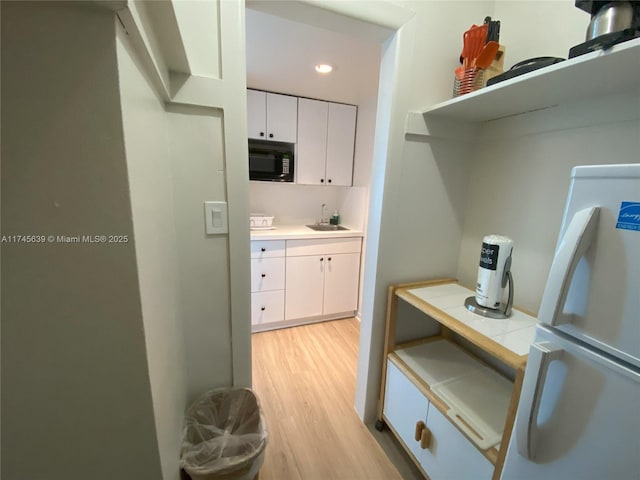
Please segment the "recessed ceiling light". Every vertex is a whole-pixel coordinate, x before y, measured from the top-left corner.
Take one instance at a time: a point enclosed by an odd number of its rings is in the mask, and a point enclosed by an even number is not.
[[[330,73],[333,69],[334,68],[330,65],[326,64],[318,64],[315,66],[315,70],[319,73],[326,74]]]

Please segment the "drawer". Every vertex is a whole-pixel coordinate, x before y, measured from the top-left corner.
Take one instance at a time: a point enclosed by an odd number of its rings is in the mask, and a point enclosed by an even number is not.
[[[274,291],[257,292],[252,294],[252,303],[251,307],[252,313],[251,317],[253,325],[282,321],[284,320],[284,290],[276,290]]]
[[[348,238],[309,239],[301,240],[287,240],[286,251],[286,256],[298,256],[328,254],[353,253],[361,252],[361,237],[350,237]]]
[[[285,257],[278,258],[257,258],[251,259],[251,292],[257,292],[276,290],[281,290],[285,288]]]
[[[251,242],[251,258],[258,258],[281,257],[285,257],[285,240],[255,240]]]

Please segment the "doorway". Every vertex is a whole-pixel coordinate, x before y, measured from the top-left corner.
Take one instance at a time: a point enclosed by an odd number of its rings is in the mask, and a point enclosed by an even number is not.
[[[367,3],[347,2],[317,2],[322,8],[301,2],[265,2],[249,0],[246,7],[272,15],[317,27],[324,28],[377,42],[381,46],[380,91],[376,108],[376,122],[371,171],[363,265],[361,280],[360,316],[361,320],[355,406],[360,418],[369,423],[375,420],[379,387],[381,357],[384,331],[384,310],[386,306],[386,285],[377,279],[380,224],[382,212],[386,164],[389,153],[399,155],[403,146],[404,118],[408,107],[407,92],[410,84],[409,79],[400,73],[404,70],[410,70],[411,48],[415,36],[414,13],[399,6],[384,2]]]
[[[381,49],[380,42],[318,27],[247,7],[246,16],[247,88],[298,97],[303,101],[317,104],[329,102],[331,106],[357,106],[357,118],[355,125],[352,186],[337,186],[251,181],[249,187],[250,211],[264,214],[280,226],[294,226],[315,223],[320,219],[322,206],[326,204],[326,213],[338,212],[342,223],[360,232],[365,232],[373,155]],[[314,67],[321,62],[332,64],[334,70],[329,74],[319,74]],[[359,281],[358,298],[362,299],[362,282]],[[301,174],[296,163],[296,175]]]

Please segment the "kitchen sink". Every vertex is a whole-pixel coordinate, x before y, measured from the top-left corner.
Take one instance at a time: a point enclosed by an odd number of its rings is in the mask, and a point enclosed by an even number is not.
[[[349,229],[345,227],[340,225],[324,224],[317,224],[313,225],[305,225],[309,228],[316,231],[340,231],[349,230]]]

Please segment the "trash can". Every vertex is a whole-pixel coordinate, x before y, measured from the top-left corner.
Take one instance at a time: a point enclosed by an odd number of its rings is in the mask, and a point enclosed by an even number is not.
[[[263,462],[268,436],[257,397],[249,388],[223,388],[209,391],[203,395],[186,410],[180,456],[180,467],[194,480],[254,480]]]

